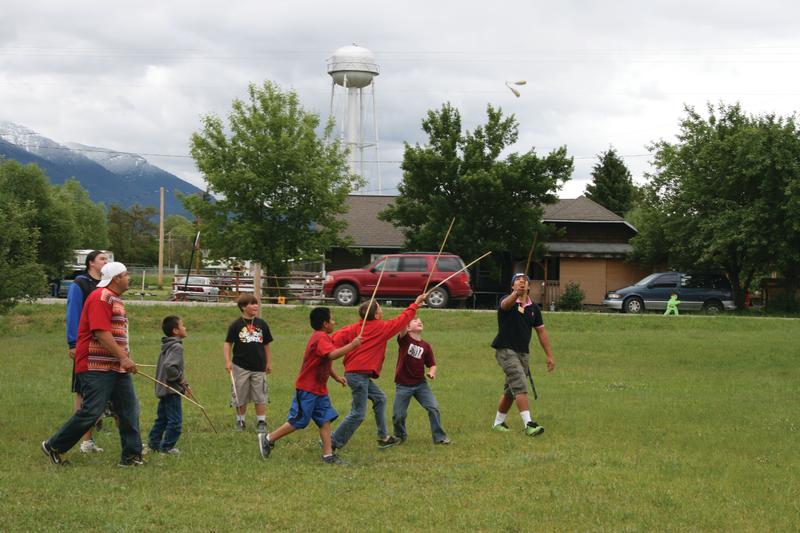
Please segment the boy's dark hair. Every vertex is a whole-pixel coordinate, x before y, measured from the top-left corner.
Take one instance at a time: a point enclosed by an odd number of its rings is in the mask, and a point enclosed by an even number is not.
[[[372,305],[370,307],[370,301],[362,303],[359,307],[358,312],[362,320],[364,319],[367,313],[367,309],[369,306],[369,316],[366,317],[366,320],[373,320],[377,312],[378,306],[378,302],[372,302]]]
[[[237,305],[239,309],[243,311],[244,307],[253,303],[258,303],[258,299],[252,294],[244,294],[239,297],[237,301]]]
[[[85,261],[85,268],[88,270],[90,263],[94,261],[98,255],[102,254],[105,252],[98,250],[94,250],[87,254]]]
[[[179,327],[180,317],[173,315],[171,315],[164,318],[162,322],[162,330],[165,336],[173,336],[175,329]]]
[[[330,321],[331,317],[331,313],[329,308],[325,307],[315,307],[310,313],[309,318],[311,327],[316,331],[322,330],[324,323]]]

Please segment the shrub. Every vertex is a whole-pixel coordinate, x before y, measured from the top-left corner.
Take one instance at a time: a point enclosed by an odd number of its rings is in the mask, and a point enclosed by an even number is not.
[[[561,296],[560,296],[558,304],[560,309],[567,310],[582,310],[582,303],[585,297],[585,293],[581,288],[579,283],[570,282],[565,289]]]

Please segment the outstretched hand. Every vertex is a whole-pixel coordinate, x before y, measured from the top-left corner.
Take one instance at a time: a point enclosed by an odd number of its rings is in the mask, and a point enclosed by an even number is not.
[[[416,299],[414,303],[418,306],[422,305],[422,304],[427,298],[428,293],[421,293]]]

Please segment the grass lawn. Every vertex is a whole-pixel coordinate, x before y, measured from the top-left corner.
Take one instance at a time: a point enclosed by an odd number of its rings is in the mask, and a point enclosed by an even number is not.
[[[247,434],[235,433],[221,348],[228,322],[237,316],[236,308],[146,306],[128,305],[134,360],[153,364],[158,357],[161,317],[175,312],[183,316],[190,335],[185,341],[187,376],[221,434],[215,436],[197,408],[184,402],[184,428],[179,457],[150,456],[146,468],[118,469],[119,440],[115,428],[98,433],[97,441],[107,452],[88,456],[70,451],[71,467],[53,467],[38,448],[71,414],[70,365],[64,340],[63,305],[22,305],[0,320],[3,370],[0,374],[0,423],[3,466],[0,470],[0,514],[3,530],[122,530],[460,531],[779,531],[798,530],[800,511],[800,320],[724,317],[545,313],[558,369],[550,375],[544,371],[544,357],[533,338],[533,367],[540,399],[533,404],[534,418],[547,429],[541,438],[525,437],[515,407],[507,419],[514,432],[501,434],[490,431],[503,379],[489,344],[497,329],[493,312],[422,310],[427,339],[436,352],[440,372],[432,387],[440,403],[444,425],[454,443],[451,447],[433,446],[425,412],[412,401],[408,419],[409,441],[393,449],[377,450],[372,413],[341,454],[350,467],[322,465],[314,425],[280,441],[267,461],[259,458],[250,407]],[[284,421],[309,330],[307,308],[265,308],[274,337],[268,426]],[[150,430],[156,405],[151,382],[136,376],[143,434]],[[392,342],[379,384],[392,400],[396,350]],[[349,391],[333,383],[330,397],[343,417],[350,407]],[[354,309],[334,308],[334,317],[341,326],[356,318]]]

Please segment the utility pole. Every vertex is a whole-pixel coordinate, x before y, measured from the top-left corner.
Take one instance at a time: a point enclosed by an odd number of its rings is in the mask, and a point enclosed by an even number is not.
[[[164,249],[164,187],[160,187],[160,212],[159,235],[159,247],[158,270],[158,281],[157,285],[159,289],[163,288],[163,271]]]

